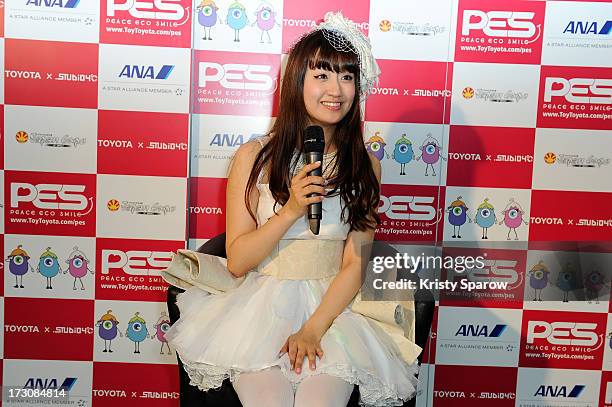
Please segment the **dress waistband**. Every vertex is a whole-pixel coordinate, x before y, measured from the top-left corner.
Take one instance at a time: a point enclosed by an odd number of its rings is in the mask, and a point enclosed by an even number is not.
[[[280,240],[271,253],[257,268],[260,273],[273,276],[279,279],[301,280],[316,279],[321,279],[335,276],[340,269],[342,261],[345,240],[324,240],[310,239],[308,240]]]

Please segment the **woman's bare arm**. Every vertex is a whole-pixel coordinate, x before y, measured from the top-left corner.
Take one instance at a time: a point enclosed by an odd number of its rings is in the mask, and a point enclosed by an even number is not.
[[[362,250],[369,248],[374,238],[375,229],[368,229],[364,231],[352,231],[348,234],[344,249],[341,269],[335,277],[324,295],[320,304],[305,325],[308,325],[322,336],[331,325],[336,317],[347,307],[359,290],[361,286],[362,267],[369,259],[369,250]],[[370,155],[371,160],[374,171],[379,183],[381,179],[381,167],[380,163],[377,159]]]
[[[261,263],[287,231],[304,212],[307,204],[314,202],[320,198],[296,198],[294,193],[319,192],[324,191],[323,187],[313,185],[307,186],[321,177],[307,177],[306,172],[316,168],[312,165],[307,165],[302,170],[292,181],[291,196],[289,201],[271,218],[259,228],[248,212],[244,197],[248,180],[255,158],[261,147],[257,141],[252,141],[241,146],[237,151],[233,160],[228,178],[226,202],[226,240],[227,266],[231,274],[237,277],[241,277]],[[254,214],[257,210],[259,192],[255,187],[249,199]]]

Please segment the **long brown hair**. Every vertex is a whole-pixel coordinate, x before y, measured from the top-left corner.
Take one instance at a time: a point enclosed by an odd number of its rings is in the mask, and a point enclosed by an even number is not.
[[[337,147],[335,175],[327,181],[335,187],[327,196],[341,195],[344,209],[348,209],[348,219],[345,219],[345,210],[342,211],[342,221],[350,224],[351,230],[363,231],[369,228],[374,228],[381,222],[377,212],[380,196],[380,188],[364,143],[361,122],[360,102],[359,63],[357,55],[351,52],[340,52],[334,49],[325,38],[321,30],[315,30],[296,43],[289,54],[281,89],[279,111],[278,116],[270,132],[273,136],[257,155],[245,190],[245,203],[252,218],[256,220],[248,199],[257,182],[260,173],[269,162],[269,188],[277,203],[283,205],[288,201],[292,167],[296,164],[291,162],[295,150],[303,150],[303,132],[308,124],[308,116],[304,102],[303,92],[304,80],[307,67],[327,70],[339,73],[347,71],[355,76],[355,95],[353,103],[345,117],[337,123],[332,142]]]

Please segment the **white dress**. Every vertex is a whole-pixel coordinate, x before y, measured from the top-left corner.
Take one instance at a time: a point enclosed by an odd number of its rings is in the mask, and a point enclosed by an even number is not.
[[[339,196],[323,199],[323,217],[319,235],[312,234],[305,219],[300,219],[287,231],[272,254],[259,266],[257,272],[249,272],[239,287],[220,294],[211,294],[194,286],[178,296],[177,301],[181,316],[165,335],[169,343],[174,346],[193,384],[203,390],[218,388],[227,377],[232,382],[242,373],[278,366],[296,389],[302,379],[312,375],[325,373],[359,386],[361,406],[399,406],[416,393],[418,362],[408,364],[401,356],[397,345],[386,332],[361,315],[347,308],[336,318],[321,340],[324,356],[316,361],[316,371],[311,371],[305,358],[299,375],[291,370],[288,354],[278,355],[288,336],[299,330],[317,308],[340,265],[341,250],[350,228],[340,220],[341,208]],[[267,184],[257,183],[260,195],[256,215],[259,225],[264,224],[273,214],[274,199]],[[317,278],[308,278],[311,273]]]

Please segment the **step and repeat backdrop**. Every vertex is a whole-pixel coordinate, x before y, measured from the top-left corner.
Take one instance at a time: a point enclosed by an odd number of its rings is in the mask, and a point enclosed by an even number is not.
[[[6,0],[0,3],[0,135],[0,176],[3,210],[0,225],[3,278],[0,288],[0,370],[4,389],[70,390],[71,404],[81,406],[178,406],[178,379],[175,353],[163,339],[169,322],[165,304],[166,286],[159,274],[176,248],[195,247],[224,230],[226,173],[230,158],[241,144],[268,131],[275,118],[285,54],[293,42],[331,10],[341,10],[369,35],[382,72],[379,86],[364,104],[365,143],[384,167],[378,240],[429,244],[443,242],[448,253],[467,251],[447,247],[466,241],[487,248],[486,268],[465,273],[473,281],[506,281],[512,290],[481,292],[471,300],[442,296],[436,304],[434,324],[420,373],[419,406],[612,406],[612,357],[609,256],[583,252],[576,265],[576,252],[555,250],[548,241],[610,242],[612,234],[612,3],[603,1],[362,0],[317,2],[241,0]],[[2,405],[34,405],[13,403],[18,393],[6,393]],[[598,299],[581,302],[585,288]],[[494,244],[509,241],[518,243],[511,250]],[[582,267],[583,282],[575,281],[575,267]]]

